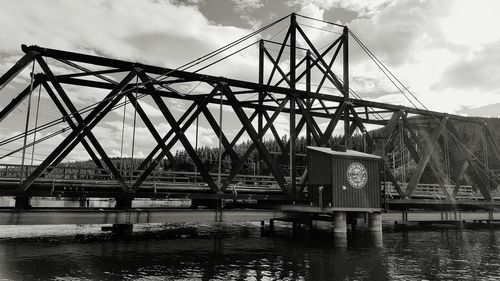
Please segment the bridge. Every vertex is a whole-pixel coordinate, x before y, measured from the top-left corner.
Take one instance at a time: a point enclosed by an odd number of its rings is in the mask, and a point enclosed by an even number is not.
[[[303,136],[307,146],[329,147],[337,136],[340,145],[381,156],[381,198],[388,209],[431,208],[439,206],[494,210],[498,204],[493,193],[499,182],[493,163],[500,162],[500,150],[497,139],[485,119],[473,118],[427,110],[425,106],[413,107],[376,102],[361,98],[350,86],[349,67],[349,47],[354,41],[405,96],[414,96],[363,43],[347,26],[321,21],[328,26],[329,44],[319,47],[309,32],[315,19],[296,14],[291,14],[185,65],[174,69],[104,57],[34,46],[22,46],[24,56],[0,77],[0,95],[10,95],[12,99],[3,103],[0,113],[0,127],[4,132],[12,130],[13,118],[22,132],[11,134],[0,141],[2,152],[0,170],[0,196],[14,196],[17,210],[28,210],[31,197],[115,198],[119,209],[130,208],[134,198],[164,199],[183,198],[210,206],[221,206],[217,202],[232,200],[247,207],[248,200],[253,200],[255,209],[264,208],[278,209],[283,206],[316,206],[307,195],[308,172],[298,151],[299,136]],[[112,112],[118,112],[130,104],[134,112],[131,160],[139,163],[123,167],[109,152],[113,149],[95,131],[109,119]],[[250,47],[256,48],[258,66],[255,72],[258,81],[248,81],[201,73]],[[187,136],[188,131],[198,131],[199,120],[203,120],[219,142],[217,160],[207,164],[198,147],[198,132],[195,140]],[[145,157],[133,156],[138,121],[155,142]],[[69,165],[68,155],[79,149],[85,151],[92,162],[91,168]],[[186,152],[195,171],[181,170],[174,155],[174,148]],[[261,39],[242,47],[243,43],[280,25],[285,26],[271,39]],[[42,106],[60,114],[56,119],[39,121],[41,101]],[[76,104],[83,93],[98,97],[98,101],[79,108]],[[167,130],[161,129],[148,113],[151,107],[158,111]],[[230,137],[222,123],[230,119],[239,130]],[[287,132],[283,133],[277,125],[279,118],[287,120]],[[38,155],[35,150],[44,145],[50,145],[47,155]],[[234,149],[242,142],[249,143],[242,152]],[[457,128],[467,126],[470,135],[465,135]],[[20,126],[18,111],[26,115]],[[254,167],[251,174],[244,167],[250,163]],[[182,106],[182,113],[178,113],[172,105]],[[169,167],[159,167],[163,161],[168,161]],[[269,141],[278,145],[274,148],[269,146]],[[38,105],[34,100],[38,92]]]

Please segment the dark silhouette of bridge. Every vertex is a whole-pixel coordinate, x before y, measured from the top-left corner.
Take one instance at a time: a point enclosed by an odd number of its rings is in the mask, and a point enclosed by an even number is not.
[[[335,129],[343,126],[342,145],[351,148],[353,135],[359,129],[364,152],[383,156],[382,170],[381,197],[388,204],[434,204],[495,206],[491,191],[496,187],[497,177],[487,163],[500,160],[500,150],[488,126],[482,120],[418,108],[370,101],[360,98],[351,88],[349,82],[349,41],[354,40],[404,94],[412,94],[346,26],[324,22],[331,30],[332,42],[319,49],[298,20],[317,21],[300,15],[291,14],[184,66],[173,69],[103,57],[33,46],[21,46],[25,55],[0,78],[0,91],[5,92],[6,86],[25,69],[41,69],[40,73],[31,73],[29,83],[0,110],[0,124],[25,102],[40,89],[62,116],[54,121],[32,126],[27,120],[25,130],[20,134],[0,141],[0,146],[23,142],[20,146],[5,153],[3,157],[22,154],[22,164],[7,163],[0,166],[0,196],[15,196],[17,208],[26,208],[32,196],[57,197],[98,197],[117,198],[119,206],[128,207],[133,198],[187,198],[195,200],[255,200],[260,203],[313,204],[307,197],[308,171],[297,167],[297,138],[303,133],[309,146],[329,147]],[[125,170],[117,167],[93,131],[110,113],[129,103],[156,143],[138,166]],[[261,39],[250,45],[258,45],[258,82],[253,82],[203,74],[199,72],[234,54],[224,55],[256,34],[282,23],[288,23],[283,40],[278,42]],[[198,118],[204,118],[220,142],[219,162],[230,161],[230,170],[210,169],[203,163],[194,141],[186,136],[186,131],[196,126]],[[172,148],[179,143],[195,165],[195,172],[159,170],[158,165],[165,158],[175,165]],[[62,138],[36,165],[28,164],[25,151],[57,135]],[[105,91],[100,101],[78,110],[71,92],[74,88]],[[67,167],[61,164],[78,145],[83,146],[96,167],[92,168]],[[230,113],[231,118],[237,121],[239,131],[232,140],[209,108],[211,105]],[[161,134],[139,100],[148,97],[170,127],[166,134]],[[451,171],[450,165],[441,165],[439,159],[449,160],[448,148],[452,146],[462,157],[459,171]],[[477,130],[472,147],[465,144],[456,127],[465,123]],[[254,150],[259,157],[255,164],[255,175],[246,175],[241,172]],[[274,123],[280,116],[289,120],[288,136],[280,135]],[[187,94],[180,89],[193,83],[204,86],[203,93]],[[170,105],[182,100],[187,105],[181,116],[175,116]],[[409,161],[415,164],[412,173],[393,174]],[[250,140],[250,145],[243,153],[234,151],[235,145],[243,140]],[[279,151],[270,151],[263,141],[270,137],[279,145]],[[435,184],[420,183],[425,170],[435,178]],[[396,161],[393,156],[399,153],[406,154],[405,160]],[[37,132],[45,132],[44,137],[30,141]],[[380,129],[369,132],[366,125],[377,125]],[[268,47],[278,47],[277,53]]]

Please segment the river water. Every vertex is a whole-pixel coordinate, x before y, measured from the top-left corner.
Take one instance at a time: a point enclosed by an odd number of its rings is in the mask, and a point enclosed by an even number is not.
[[[167,226],[163,225],[135,225],[136,236],[126,241],[113,241],[100,231],[100,226],[0,226],[0,280],[500,280],[500,254],[499,230],[481,229],[448,229],[414,230],[406,232],[384,232],[383,237],[367,233],[359,233],[346,237],[335,237],[332,233],[321,232],[310,235],[305,232],[294,236],[289,225],[277,225],[275,236],[261,235],[260,225],[255,223],[207,225],[203,224]]]

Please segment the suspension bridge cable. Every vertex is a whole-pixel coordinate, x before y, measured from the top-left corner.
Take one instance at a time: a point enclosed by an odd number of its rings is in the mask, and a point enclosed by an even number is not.
[[[209,53],[196,59],[181,66],[173,70],[169,71],[164,74],[159,75],[143,83],[160,82],[167,78],[170,73],[177,70],[185,70],[200,64],[213,57],[241,43],[271,27],[289,17],[289,15],[281,18],[263,27],[232,42]]]
[[[124,134],[125,130],[126,112],[126,104],[127,106],[126,102],[123,107],[123,114],[122,123],[121,140],[120,152],[121,166],[122,171],[124,168],[123,149],[124,145]]]
[[[135,144],[136,133],[137,109],[138,104],[137,95],[137,90],[138,78],[136,75],[136,83],[135,100],[134,107],[133,126],[132,146],[131,154],[130,173],[130,181],[134,180],[133,179],[133,173],[134,167],[133,167]]]
[[[343,25],[327,21],[318,19],[303,15],[299,14],[296,14],[297,16],[311,20],[325,23],[336,26],[344,28],[345,27],[347,26]]]
[[[42,88],[40,84],[39,88],[37,102],[35,118],[35,123],[34,128],[35,130],[33,134],[33,142],[32,151],[31,155],[32,155],[30,164],[32,167],[33,163],[33,160],[35,149],[36,138],[38,122],[39,114],[40,102],[41,94],[41,90]]]
[[[431,111],[417,98],[415,94],[394,75],[359,39],[353,32],[349,30],[349,33],[363,49],[379,68],[389,79],[415,108],[419,109],[408,97],[395,83],[387,74],[383,69],[385,69],[402,87],[404,89],[426,110],[429,112],[429,113],[435,120],[440,121],[435,115],[432,111]],[[482,173],[490,180],[492,180],[495,184],[499,185],[500,184],[490,177],[488,173],[484,172],[483,169],[489,169],[483,162],[468,149],[466,145],[445,126],[444,128],[447,132],[454,140],[478,162],[482,167],[482,169],[477,169]],[[498,179],[500,179],[500,176],[494,175]],[[477,163],[473,164],[477,167]],[[472,163],[474,161],[469,161]]]
[[[244,41],[267,29],[280,22],[287,18],[289,16],[286,16],[265,26],[255,31],[232,42],[203,56],[196,59],[185,64],[181,66],[171,70],[154,78],[150,78],[150,79],[144,82],[137,84],[135,88],[151,83],[163,81],[165,79],[158,79],[161,77],[167,77],[171,73],[178,70],[185,70],[197,65],[223,52]],[[85,109],[90,108],[90,111],[94,105],[95,106],[101,103],[111,99],[120,94],[122,95],[134,90],[134,87],[126,90],[119,92],[101,101],[95,103],[85,108]],[[69,113],[66,117],[70,117],[77,113],[82,112],[82,109]],[[2,145],[0,142],[0,146]]]
[[[27,148],[33,145],[37,144],[54,137],[64,132],[66,130],[62,129],[58,131],[57,131],[39,139],[31,143],[27,144],[26,145],[16,149],[7,154],[0,156],[0,160],[4,158],[8,157],[16,153],[21,151],[25,148]],[[4,149],[2,148],[0,148],[0,149]]]
[[[159,80],[160,77],[167,77],[171,73],[178,70],[185,70],[197,65],[226,50],[231,48],[236,45],[252,37],[261,32],[282,21],[289,16],[286,16],[265,26],[255,31],[232,42],[203,56],[198,58],[183,65],[158,76],[154,78],[151,78],[146,81],[135,85],[137,86],[117,93],[103,100],[86,107],[83,109],[87,109],[91,110],[93,106],[96,106],[101,103],[111,99],[120,94],[123,95],[134,90],[140,86],[155,82],[160,82],[164,80]],[[82,109],[70,113],[65,117],[70,117],[77,113],[81,113]]]
[[[338,32],[330,30],[320,28],[309,25],[302,23],[300,23],[301,26],[305,26],[310,28],[329,33],[342,35],[342,33],[340,32]]]
[[[355,40],[365,52],[369,57],[390,81],[398,90],[413,106],[413,107],[418,108],[413,102],[411,99],[409,99],[402,89],[397,85],[395,81],[393,81],[393,77],[392,79],[389,74],[388,74],[383,70],[387,68],[373,55],[373,53],[352,33],[349,29],[349,33]],[[400,84],[399,80],[395,79],[399,82]]]
[[[212,52],[184,65],[173,70],[171,70],[157,77],[141,83],[140,86],[150,83],[154,81],[163,81],[161,80],[157,80],[161,77],[168,77],[168,74],[176,70],[183,69],[187,69],[199,64],[225,51],[255,35],[278,23],[288,17],[288,16],[280,19],[260,29],[253,32],[248,35],[236,40],[231,43]],[[78,112],[85,112],[81,109],[67,115],[60,119],[54,120],[50,127],[47,125],[44,129],[51,127],[63,122],[65,118],[69,118]],[[115,96],[119,94],[122,95],[135,89],[133,88],[117,93],[116,92]],[[87,109],[92,110],[94,106],[88,106]],[[104,100],[93,104],[96,105],[104,101]],[[139,86],[137,83],[135,88],[136,90]],[[112,95],[109,99],[114,98]],[[127,101],[123,104],[126,105]]]
[[[249,44],[246,46],[229,54],[222,58],[211,63],[210,64],[196,70],[196,71],[193,72],[196,73],[209,67],[215,64],[232,56],[250,47],[259,42],[261,41],[259,40]],[[273,39],[278,35],[285,29],[290,26],[286,25],[285,26],[269,39],[267,40],[271,40]]]
[[[0,160],[4,158],[12,155],[18,152],[23,150],[24,147],[29,147],[35,144],[37,144],[49,139],[50,139],[67,131],[67,130],[71,129],[71,126],[67,126],[44,137],[26,145],[20,148],[16,149],[10,153],[0,156]],[[112,110],[116,109],[120,107],[120,105],[116,105]]]
[[[265,30],[287,18],[288,16],[282,18],[259,29],[220,48],[199,58],[187,63],[175,69],[173,69],[165,73],[141,83],[141,86],[156,81],[162,81],[171,73],[180,69],[187,69],[197,65],[225,51],[250,38]],[[71,118],[75,114],[85,112],[81,109],[70,113],[63,117],[47,123],[41,126],[44,130],[61,123],[67,118]],[[25,139],[22,148],[23,152],[22,163],[24,166],[25,151],[27,144],[28,131],[35,134],[36,138],[36,132],[41,129],[37,126],[32,130],[28,130],[29,119],[29,114],[30,110],[28,110],[28,114],[24,136]],[[33,78],[35,63],[33,60],[33,66],[31,86],[28,107],[31,107],[31,94],[33,86]],[[107,98],[111,99],[118,95],[123,95],[133,90],[134,88],[118,92],[114,95]],[[98,102],[93,105],[85,107],[89,110],[92,110],[96,106],[106,100]],[[51,135],[54,136],[64,132],[64,129]],[[1,146],[11,142],[3,140]],[[136,93],[139,86],[136,80],[136,85],[135,87]],[[32,144],[34,145],[39,142],[35,140]],[[11,141],[17,140],[14,136]],[[160,77],[164,77],[164,79],[159,80]],[[199,84],[191,90],[194,90]],[[48,139],[44,138],[39,141]],[[125,101],[124,105],[126,105]],[[137,92],[136,97],[137,99]]]
[[[60,124],[66,122],[64,121],[68,119],[66,118],[71,118],[71,116],[77,113],[84,114],[92,110],[96,106],[101,102],[97,102],[74,112],[61,117],[52,121],[46,123],[37,127],[38,131],[41,131]],[[0,146],[2,146],[18,140],[22,138],[24,136],[24,132],[19,134],[11,137],[2,141],[0,141]],[[118,108],[119,108],[125,104],[130,103],[127,101],[120,103],[113,107],[111,110],[112,111]],[[28,131],[28,135],[32,135],[35,130],[34,128],[29,130]],[[139,98],[146,96],[146,94],[142,94]],[[64,127],[67,129],[71,128],[70,126],[66,126],[68,127]]]
[[[361,99],[362,99],[350,86],[349,91],[349,92],[353,94],[356,98]],[[376,113],[370,113],[378,120],[382,120],[383,118],[380,114],[375,112]],[[319,51],[329,46],[334,42],[337,40],[335,40],[326,44],[317,50]],[[323,88],[338,90],[338,89],[334,87],[330,87],[322,85]],[[279,50],[271,48],[266,48],[269,50],[275,51],[275,52],[279,51]],[[319,84],[309,83],[309,85],[314,86],[319,86]],[[308,85],[308,83],[302,82],[296,82],[300,84]],[[342,84],[343,82],[339,77],[336,77]],[[279,44],[279,43],[271,41],[267,41],[271,43]],[[373,107],[366,107],[374,111]],[[290,52],[288,52],[284,51],[284,53],[290,54]],[[301,25],[306,25],[302,23],[301,23]],[[327,31],[329,30],[325,30],[323,31]],[[272,40],[272,39],[273,38],[269,39]]]
[[[21,169],[22,173],[21,180],[23,180],[24,176],[24,166],[26,150],[27,138],[28,137],[27,133],[29,126],[30,113],[31,105],[31,98],[34,85],[35,61],[34,59],[33,61],[32,70],[31,74],[30,83],[30,90],[28,98],[27,112],[26,117],[25,131],[23,143],[24,143],[22,153],[22,159],[21,163],[22,167]]]
[[[409,90],[407,86],[406,86],[389,70],[370,50],[358,39],[357,41],[366,48],[367,51],[381,64],[383,68],[387,70],[392,77],[415,99],[425,110],[429,111],[430,115],[435,119],[439,121],[439,120],[416,96]],[[475,156],[464,144],[445,127],[446,131],[459,143],[477,160],[481,163],[480,159]],[[415,108],[418,108],[400,89],[396,86],[403,94],[412,104]],[[350,31],[349,30],[350,33],[353,37],[354,39],[355,35]],[[383,70],[382,71],[385,73]]]

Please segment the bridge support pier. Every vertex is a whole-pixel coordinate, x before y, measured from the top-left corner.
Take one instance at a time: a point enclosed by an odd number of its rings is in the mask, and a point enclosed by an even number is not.
[[[122,238],[130,236],[133,232],[133,224],[129,223],[127,224],[113,224],[113,225],[111,230],[113,235],[117,237]]]
[[[129,209],[133,206],[132,205],[133,198],[116,198],[115,209]]]
[[[112,228],[111,229],[113,235],[118,238],[125,238],[130,236],[133,232],[133,224],[129,223],[125,223],[123,224],[113,224]],[[131,209],[132,205],[133,198],[126,197],[124,198],[116,198],[115,210],[116,209]]]
[[[368,216],[368,228],[370,231],[377,232],[382,232],[382,217],[381,213],[369,213]]]
[[[15,199],[15,209],[27,209],[31,207],[31,197],[27,196],[16,196]]]
[[[334,229],[334,233],[347,233],[347,229],[346,212],[344,211],[338,211],[333,213],[334,224],[333,225]]]

